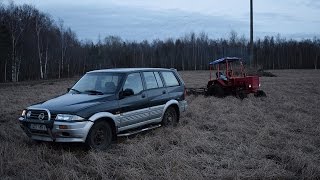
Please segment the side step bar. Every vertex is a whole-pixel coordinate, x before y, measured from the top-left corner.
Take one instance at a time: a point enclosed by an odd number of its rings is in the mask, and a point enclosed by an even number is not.
[[[117,137],[121,137],[133,135],[139,133],[146,131],[147,131],[161,127],[161,124],[157,124],[159,125],[156,125],[148,127],[141,129],[136,130],[134,131],[130,131],[122,134],[118,134]]]

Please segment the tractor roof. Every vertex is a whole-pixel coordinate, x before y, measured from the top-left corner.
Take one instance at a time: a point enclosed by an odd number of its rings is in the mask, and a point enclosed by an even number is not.
[[[233,57],[223,57],[225,58],[218,59],[214,61],[209,63],[211,65],[221,64],[226,63],[226,61],[230,62],[239,61],[241,60],[241,58]]]

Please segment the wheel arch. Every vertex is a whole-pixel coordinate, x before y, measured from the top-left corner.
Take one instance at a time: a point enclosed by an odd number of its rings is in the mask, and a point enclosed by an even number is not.
[[[102,122],[106,122],[111,126],[112,132],[112,140],[116,140],[117,134],[117,130],[114,120],[109,117],[102,117],[93,122],[95,123]]]
[[[171,100],[167,102],[165,106],[164,110],[162,114],[162,119],[164,115],[164,114],[169,107],[173,107],[175,110],[177,114],[177,119],[179,123],[180,117],[180,113],[179,102],[176,100]]]
[[[112,140],[115,140],[117,136],[117,129],[119,122],[117,121],[118,117],[117,119],[118,116],[107,112],[99,112],[101,113],[97,113],[91,116],[91,117],[88,119],[94,123],[100,122],[102,121],[106,122],[111,126],[112,132]]]

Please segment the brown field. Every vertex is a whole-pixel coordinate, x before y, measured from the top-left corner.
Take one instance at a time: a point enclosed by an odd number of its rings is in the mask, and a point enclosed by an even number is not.
[[[182,114],[180,125],[176,128],[161,128],[131,137],[120,139],[106,152],[87,151],[82,145],[75,144],[36,143],[29,139],[20,128],[17,120],[22,109],[33,103],[45,100],[64,93],[76,80],[45,81],[28,83],[0,85],[0,179],[145,179],[214,179],[218,178],[249,179],[273,178],[278,179],[320,179],[320,70],[280,70],[282,71],[271,71],[279,77],[262,77],[262,88],[267,94],[268,98],[256,98],[252,96],[242,101],[233,97],[219,99],[214,97],[192,96],[187,97],[189,107],[186,113]],[[209,76],[207,71],[197,71],[195,72],[180,72],[188,87],[204,87]]]

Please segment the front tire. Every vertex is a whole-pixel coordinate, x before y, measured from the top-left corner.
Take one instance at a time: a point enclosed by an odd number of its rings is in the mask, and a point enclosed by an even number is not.
[[[168,107],[164,114],[162,121],[162,125],[165,126],[177,126],[178,122],[178,115],[174,107],[170,106],[171,107]]]
[[[91,148],[93,149],[104,150],[110,147],[112,140],[112,130],[109,124],[109,123],[102,121],[95,123],[90,130],[86,140],[86,144]]]

